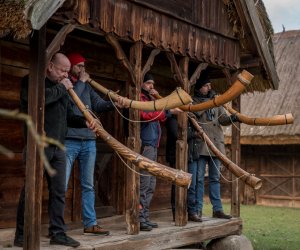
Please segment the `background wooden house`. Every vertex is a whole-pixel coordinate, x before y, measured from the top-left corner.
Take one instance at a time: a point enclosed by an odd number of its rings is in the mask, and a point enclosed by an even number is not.
[[[300,111],[299,107],[300,103],[300,90],[299,86],[300,82],[300,67],[298,62],[300,54],[300,30],[295,30],[278,33],[273,36],[274,52],[276,63],[276,68],[279,76],[280,82],[278,90],[272,91],[269,90],[263,93],[254,92],[242,96],[241,107],[242,113],[246,114],[251,117],[270,117],[274,115],[292,113],[295,118],[294,123],[290,125],[270,127],[241,125],[241,166],[248,171],[255,174],[263,180],[263,186],[257,193],[253,193],[252,190],[247,189],[245,190],[243,199],[245,203],[254,203],[262,205],[277,206],[300,207],[300,157],[299,155],[300,149],[299,145],[300,139],[299,135],[300,131]],[[230,131],[226,129],[226,136],[230,135]],[[231,138],[227,137],[227,143]]]
[[[0,65],[0,107],[11,110],[19,108],[19,95],[21,78],[28,73],[31,66],[29,62],[35,49],[46,56],[59,49],[63,52],[78,51],[87,58],[87,70],[93,78],[112,90],[120,90],[120,95],[135,95],[132,85],[134,78],[139,78],[143,66],[152,58],[151,70],[157,82],[157,88],[162,95],[166,95],[179,86],[188,89],[187,81],[188,69],[194,70],[198,67],[207,67],[217,89],[221,93],[228,89],[236,72],[241,69],[246,69],[255,75],[249,91],[260,91],[279,87],[272,54],[271,31],[265,10],[261,1],[256,7],[253,1],[241,0],[237,1],[205,0],[155,1],[151,0],[114,0],[88,1],[82,0],[50,1],[44,6],[37,0],[24,6],[16,4],[0,3],[0,10],[9,17],[0,21],[0,33],[2,37],[0,41],[1,60]],[[0,228],[14,227],[19,192],[24,182],[25,172],[22,162],[22,149],[24,145],[22,134],[22,123],[1,117],[0,144],[15,152],[15,157],[11,160],[0,154]],[[99,217],[117,214],[126,214],[129,208],[126,200],[131,199],[127,192],[137,181],[131,172],[123,166],[112,150],[99,140],[98,145],[98,157],[95,176],[97,195],[96,205]],[[100,115],[100,119],[107,130],[120,141],[134,148],[136,144],[130,144],[130,137],[138,138],[139,128],[137,124],[124,131],[124,120],[115,112]],[[76,167],[67,194],[66,221],[80,221],[80,189]],[[158,210],[169,208],[170,184],[159,180],[151,209]],[[44,181],[43,190],[43,199],[42,222],[47,223],[47,189]],[[163,137],[158,159],[160,163],[165,163],[165,139]],[[32,44],[32,39],[35,35],[39,36],[36,49]],[[180,140],[185,141],[184,126],[180,131]],[[179,198],[185,200],[185,193],[180,191]],[[29,37],[31,25],[36,29]],[[24,11],[29,23],[23,20]],[[46,50],[40,50],[44,41]],[[19,16],[12,22],[11,16]],[[183,116],[181,126],[187,118]],[[181,223],[187,222],[184,216]],[[181,166],[184,171],[186,166]],[[181,209],[185,211],[185,205]]]

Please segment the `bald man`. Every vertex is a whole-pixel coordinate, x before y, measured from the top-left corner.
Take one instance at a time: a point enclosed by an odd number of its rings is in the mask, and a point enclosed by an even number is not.
[[[85,120],[82,116],[75,116],[70,106],[67,90],[74,87],[68,77],[71,66],[69,59],[64,54],[58,53],[53,56],[47,67],[45,82],[45,105],[44,128],[46,136],[57,140],[63,144],[68,126],[82,128],[87,127]],[[56,171],[56,175],[52,177],[45,171],[48,184],[49,196],[48,204],[50,244],[57,245],[64,245],[74,247],[78,247],[80,243],[65,234],[66,228],[64,219],[65,199],[66,171],[66,153],[55,145],[50,145],[44,149],[46,156],[50,164]],[[23,247],[24,210],[25,208],[25,189],[23,186],[18,205],[16,230],[14,242],[15,246]],[[27,114],[28,108],[28,75],[22,80],[21,97],[21,111]]]

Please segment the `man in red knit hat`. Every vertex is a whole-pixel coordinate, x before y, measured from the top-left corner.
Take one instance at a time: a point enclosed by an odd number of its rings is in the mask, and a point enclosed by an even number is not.
[[[104,229],[98,225],[94,205],[95,201],[94,178],[94,170],[96,158],[96,135],[92,130],[86,129],[77,129],[68,127],[65,143],[67,157],[66,176],[66,189],[67,191],[68,182],[74,161],[77,159],[79,164],[82,196],[82,217],[84,228],[84,234],[99,235],[109,235],[109,231]],[[103,100],[93,89],[87,82],[89,75],[85,70],[85,63],[86,59],[78,53],[72,53],[67,55],[67,56],[71,63],[71,69],[69,75],[70,80],[73,84],[73,88],[76,93],[84,104],[88,106],[92,110],[96,112],[103,112],[113,110],[114,106],[112,102]],[[74,114],[83,116],[81,112],[71,99]],[[124,99],[120,98],[116,104],[119,107],[123,107]]]

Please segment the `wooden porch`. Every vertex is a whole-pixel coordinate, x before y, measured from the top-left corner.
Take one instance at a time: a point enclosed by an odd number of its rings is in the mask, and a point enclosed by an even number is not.
[[[72,237],[80,242],[81,246],[75,249],[82,249],[86,250],[91,249],[112,250],[120,249],[124,250],[141,249],[145,250],[151,249],[155,250],[162,249],[171,249],[186,246],[213,239],[227,236],[241,234],[242,228],[242,221],[239,217],[228,220],[224,219],[217,219],[203,216],[203,223],[189,222],[184,227],[176,226],[172,219],[171,211],[168,209],[158,211],[151,213],[151,219],[159,224],[159,228],[154,229],[149,232],[141,232],[137,235],[128,235],[126,232],[125,216],[123,215],[106,218],[100,220],[100,224],[112,233],[108,236],[91,236],[83,235],[82,225],[73,223],[68,225],[69,229],[67,233]],[[15,229],[0,229],[0,249],[21,249],[17,247],[12,247]],[[41,238],[41,249],[58,249],[60,250],[71,249],[71,247],[49,245],[47,225],[42,225]]]

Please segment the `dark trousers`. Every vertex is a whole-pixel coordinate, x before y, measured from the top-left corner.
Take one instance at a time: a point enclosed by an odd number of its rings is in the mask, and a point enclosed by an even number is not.
[[[48,182],[49,200],[48,203],[49,225],[49,233],[53,235],[60,233],[65,232],[66,228],[64,220],[65,198],[65,192],[66,170],[66,159],[65,152],[55,146],[50,146],[45,149],[45,153],[48,160],[52,168],[56,170],[56,174],[51,178],[45,170],[45,174]],[[23,236],[24,224],[25,200],[25,185],[20,194],[19,202],[17,210],[16,233],[16,237]]]
[[[175,195],[176,185],[174,184],[172,184],[171,191],[171,207],[172,211],[173,219],[175,219],[175,206],[176,208],[175,201]],[[170,163],[170,167],[175,169],[176,168],[175,163],[171,163],[170,161],[169,165]]]
[[[144,222],[149,221],[149,210],[151,201],[155,190],[156,184],[156,177],[152,175],[148,172],[144,170],[140,170],[140,203],[141,207],[140,209],[139,218],[140,222]],[[151,160],[156,161],[157,159],[157,148],[150,146],[144,146],[142,150],[142,155],[146,157]]]

